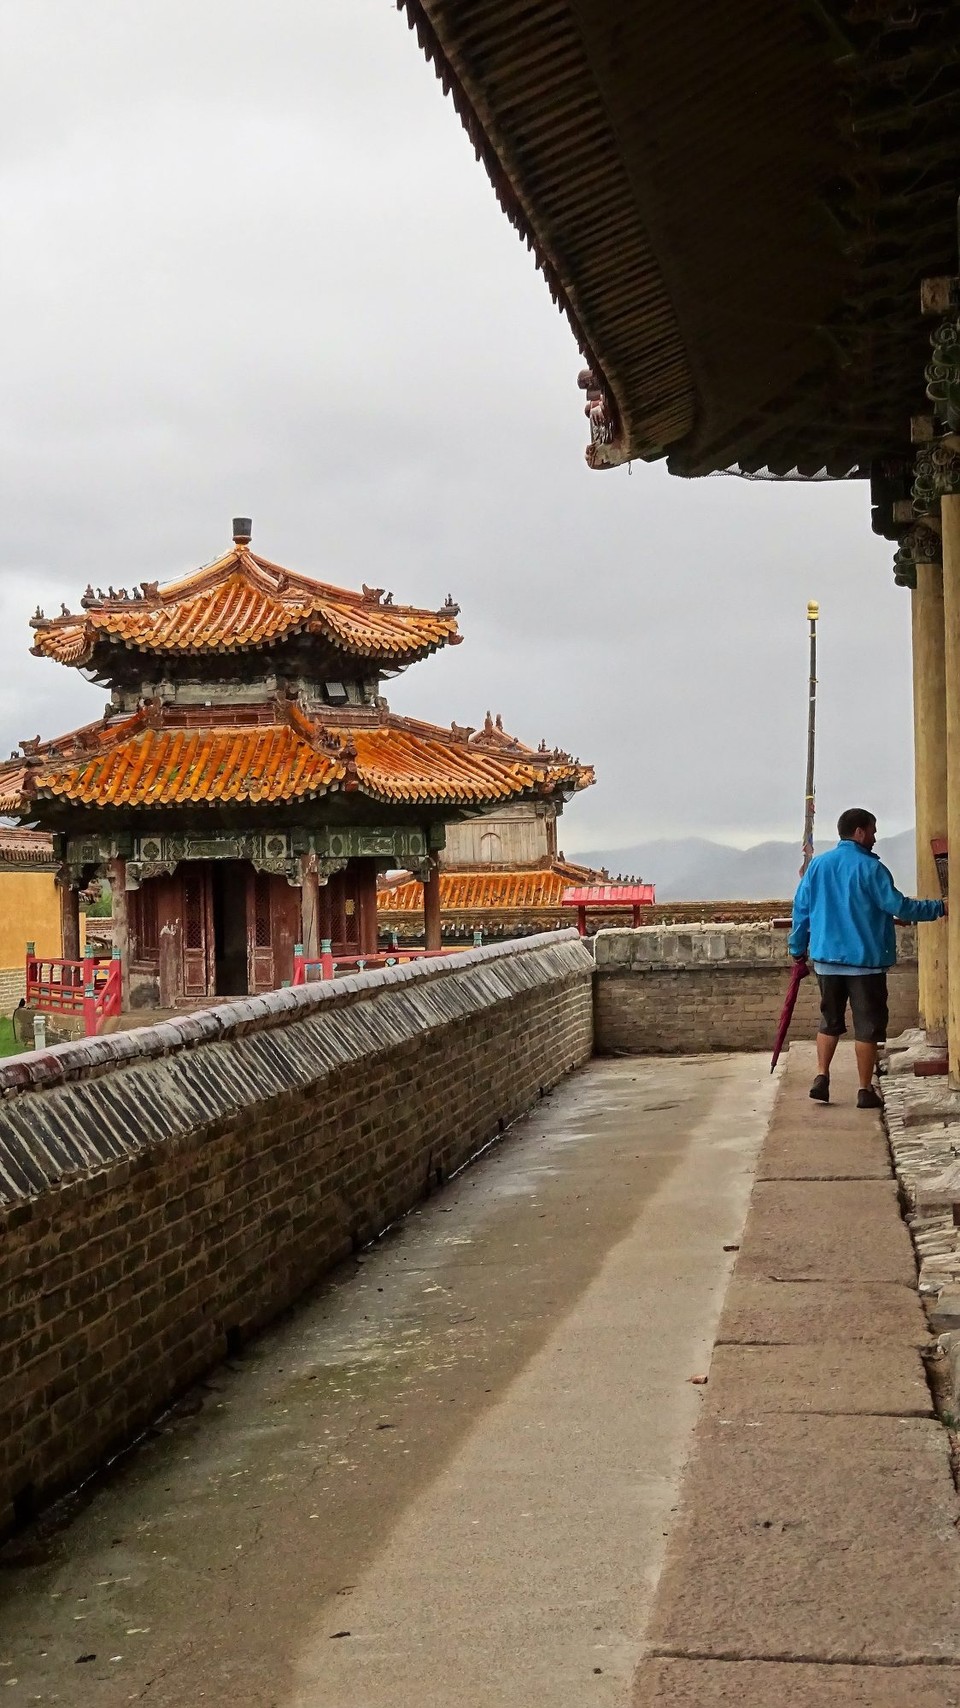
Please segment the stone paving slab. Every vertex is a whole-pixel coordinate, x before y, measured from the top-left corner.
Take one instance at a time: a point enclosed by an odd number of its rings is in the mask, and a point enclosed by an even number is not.
[[[809,1346],[716,1346],[710,1366],[708,1399],[710,1410],[718,1416],[760,1416],[773,1413],[932,1417],[931,1395],[917,1347],[891,1343],[833,1341]]]
[[[802,1042],[791,1047],[776,1106],[758,1167],[757,1179],[892,1179],[892,1171],[888,1145],[878,1113],[856,1110],[857,1077],[853,1049],[843,1044],[834,1059],[831,1075],[831,1102],[825,1106],[809,1099],[809,1086],[817,1070],[815,1045]]]
[[[696,1454],[686,1474],[681,1515],[671,1543],[648,1635],[651,1651],[695,1658],[803,1659],[893,1665],[960,1660],[960,1623],[956,1614],[960,1566],[957,1505],[941,1425],[921,1419],[780,1416],[727,1422],[705,1414],[698,1429]]]
[[[715,1662],[652,1658],[641,1664],[635,1682],[630,1708],[710,1708],[728,1704],[740,1708],[850,1708],[955,1708],[960,1701],[960,1669],[953,1666],[889,1667],[742,1661]]]
[[[777,1180],[757,1181],[736,1267],[740,1276],[766,1276],[784,1280],[883,1281],[915,1286],[916,1268],[909,1235],[901,1219],[894,1180]]]
[[[717,1343],[807,1345],[838,1340],[896,1341],[918,1346],[929,1340],[923,1309],[914,1286],[879,1283],[773,1281],[767,1278],[741,1275],[738,1270],[730,1283],[718,1331]]]
[[[862,1125],[851,1130],[842,1110],[836,1103],[824,1107],[808,1100],[809,1115],[805,1109],[775,1122],[767,1139],[758,1168],[757,1180],[794,1179],[835,1180],[852,1179],[890,1180],[892,1172],[886,1140],[878,1120],[867,1112],[858,1112]]]

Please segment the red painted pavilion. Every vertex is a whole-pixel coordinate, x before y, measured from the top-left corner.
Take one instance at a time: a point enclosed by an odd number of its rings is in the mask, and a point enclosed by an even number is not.
[[[447,823],[509,802],[555,800],[593,781],[593,772],[564,754],[536,751],[499,732],[444,728],[392,714],[380,690],[384,678],[460,638],[452,599],[436,612],[398,605],[381,589],[343,590],[285,570],[250,551],[250,523],[239,519],[230,551],[206,568],[164,587],[148,581],[131,592],[88,588],[78,613],[33,617],[34,654],[80,669],[111,692],[102,720],[53,741],[28,740],[0,771],[0,811],[52,833],[60,867],[64,957],[76,958],[79,947],[78,891],[98,874],[111,884],[126,1007],[168,1007],[272,989],[293,975],[294,945],[313,958],[326,938],[337,956],[370,954],[377,948],[377,872],[410,867],[423,880],[427,947],[440,947],[438,859]]]

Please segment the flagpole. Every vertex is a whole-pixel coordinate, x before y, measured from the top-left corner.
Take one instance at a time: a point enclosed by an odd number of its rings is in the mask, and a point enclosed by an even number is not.
[[[819,604],[811,600],[806,608],[809,627],[809,669],[806,782],[801,874],[805,873],[813,856],[813,834],[815,803],[815,789],[814,785],[815,761],[817,666],[817,626],[819,615]]]

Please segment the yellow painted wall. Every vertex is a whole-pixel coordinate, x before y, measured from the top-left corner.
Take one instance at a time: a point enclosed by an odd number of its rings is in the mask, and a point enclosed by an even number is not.
[[[19,968],[24,966],[27,941],[34,941],[38,954],[54,957],[61,956],[60,905],[54,874],[49,872],[14,871],[0,871],[0,968]]]

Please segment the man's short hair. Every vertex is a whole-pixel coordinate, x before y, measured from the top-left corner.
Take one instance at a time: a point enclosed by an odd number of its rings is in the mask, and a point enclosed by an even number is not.
[[[852,808],[844,811],[838,819],[837,829],[840,839],[852,839],[857,830],[868,830],[876,826],[876,816],[863,808]]]

